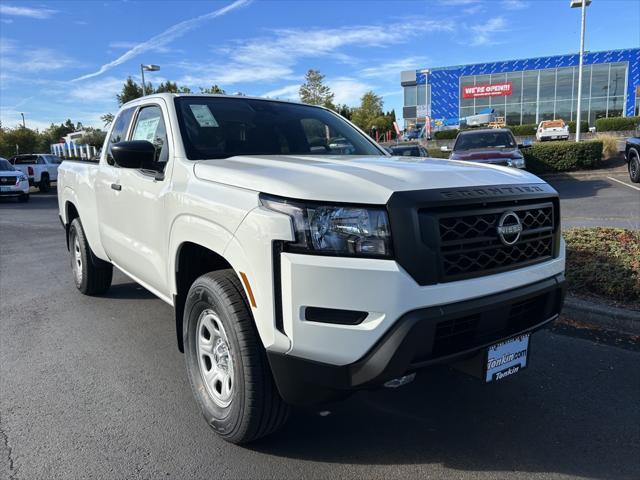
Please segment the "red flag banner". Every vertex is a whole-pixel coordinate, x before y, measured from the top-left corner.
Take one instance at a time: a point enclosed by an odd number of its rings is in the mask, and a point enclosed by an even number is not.
[[[469,99],[470,98],[475,98],[493,96],[507,96],[512,94],[512,82],[503,82],[505,83],[485,84],[463,86],[462,89],[463,98]]]

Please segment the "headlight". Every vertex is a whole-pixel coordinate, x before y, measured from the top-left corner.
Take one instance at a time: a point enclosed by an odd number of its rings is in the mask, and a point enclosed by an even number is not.
[[[28,180],[27,176],[23,175],[22,175],[18,177],[18,182],[27,181],[28,181]]]
[[[509,159],[507,163],[509,167],[520,168],[525,168],[525,162],[524,158],[518,158],[514,159]]]
[[[358,256],[388,258],[392,257],[390,231],[388,217],[385,209],[381,207],[374,207],[322,204],[324,203],[305,203],[261,194],[261,203],[268,209],[286,214],[291,218],[295,237],[294,241],[287,244],[287,250],[294,252],[324,254],[340,256]]]

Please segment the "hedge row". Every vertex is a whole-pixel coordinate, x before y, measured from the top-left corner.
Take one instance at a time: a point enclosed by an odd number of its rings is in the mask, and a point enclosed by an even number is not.
[[[615,117],[601,118],[596,120],[596,132],[617,131],[634,131],[640,124],[640,116],[635,116],[631,117]]]
[[[507,126],[512,131],[513,135],[518,136],[531,136],[535,135],[537,129],[537,125],[533,124],[525,124],[521,125]]]
[[[581,127],[580,131],[581,133],[585,133],[589,131],[589,125],[588,121],[583,120],[582,122],[581,120]],[[576,133],[576,121],[569,121],[567,123],[569,127],[569,132],[572,133]]]
[[[530,147],[521,150],[525,158],[527,170],[536,173],[559,172],[583,169],[589,169],[597,167],[602,158],[603,146],[603,141],[590,141],[577,143],[573,142],[561,142],[554,142],[534,143]]]
[[[447,130],[443,130],[434,132],[433,137],[434,139],[439,140],[444,140],[455,139],[459,133],[459,129],[451,129]]]
[[[451,153],[450,151],[442,151],[438,148],[427,148],[428,153],[430,158],[441,158],[448,159]]]

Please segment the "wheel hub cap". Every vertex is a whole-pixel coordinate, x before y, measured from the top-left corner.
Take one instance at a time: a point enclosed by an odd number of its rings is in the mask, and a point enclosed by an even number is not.
[[[82,256],[78,236],[77,238],[77,234],[74,238],[73,247],[73,254],[72,259],[73,269],[77,282],[80,283],[82,282]]]
[[[198,362],[202,378],[210,396],[219,407],[227,407],[233,399],[234,387],[234,376],[233,359],[227,334],[217,314],[211,310],[204,310],[198,320],[197,334]]]

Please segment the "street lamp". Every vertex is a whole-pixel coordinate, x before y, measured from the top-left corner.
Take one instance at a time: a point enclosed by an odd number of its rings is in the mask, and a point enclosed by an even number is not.
[[[24,113],[21,113],[22,119],[23,128],[26,128]]]
[[[146,65],[141,63],[140,67],[141,71],[142,87],[143,96],[146,95],[146,86],[144,76],[144,71],[158,71],[160,70],[160,66],[154,64],[150,64]]]
[[[580,142],[581,118],[581,106],[582,88],[583,68],[584,46],[585,27],[586,17],[586,7],[591,4],[591,0],[570,0],[570,8],[581,8],[581,34],[579,58],[579,65],[577,109],[576,124],[576,142]]]

